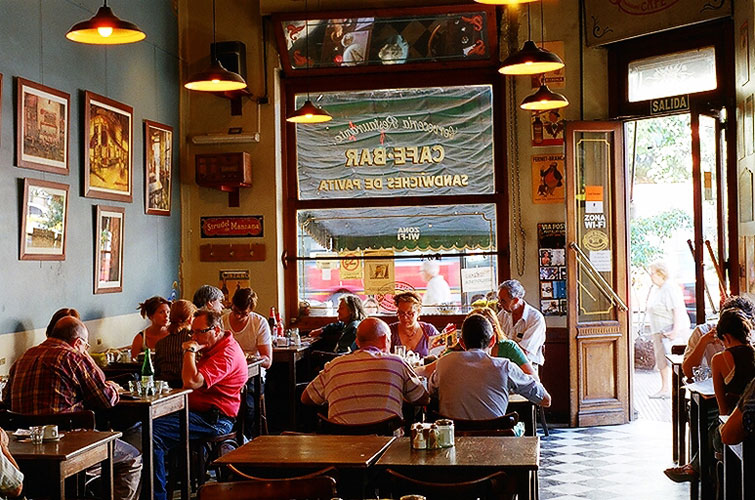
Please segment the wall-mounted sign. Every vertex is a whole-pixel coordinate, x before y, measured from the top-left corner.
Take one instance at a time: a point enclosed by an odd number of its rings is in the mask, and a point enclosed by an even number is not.
[[[669,113],[671,112],[686,111],[690,109],[689,104],[689,95],[668,97],[650,100],[650,114],[653,115]]]
[[[248,216],[229,216],[207,217],[201,217],[201,236],[204,238],[232,238],[263,237],[263,216],[259,215],[250,215]]]
[[[532,178],[533,202],[537,204],[556,203],[562,203],[565,198],[564,161],[564,154],[549,154],[547,155],[535,155],[531,156]]]

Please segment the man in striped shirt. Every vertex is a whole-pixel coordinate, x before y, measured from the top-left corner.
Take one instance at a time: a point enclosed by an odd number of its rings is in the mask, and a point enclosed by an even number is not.
[[[402,405],[404,401],[414,404],[423,405],[429,403],[429,396],[418,375],[401,357],[390,354],[390,329],[386,323],[376,318],[367,318],[361,322],[357,329],[356,341],[359,349],[353,353],[339,357],[328,363],[316,378],[310,383],[302,394],[301,400],[303,404],[318,405],[328,403],[328,418],[335,422],[345,424],[364,424],[377,422],[395,416],[402,417]]]

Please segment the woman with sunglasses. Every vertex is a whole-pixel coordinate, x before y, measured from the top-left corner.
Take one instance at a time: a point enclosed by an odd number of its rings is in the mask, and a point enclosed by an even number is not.
[[[422,299],[416,291],[405,291],[394,295],[394,301],[397,311],[398,322],[390,325],[393,346],[401,345],[406,347],[407,351],[413,351],[423,358],[428,355],[431,337],[439,334],[438,330],[431,324],[419,321],[419,317],[422,306]]]

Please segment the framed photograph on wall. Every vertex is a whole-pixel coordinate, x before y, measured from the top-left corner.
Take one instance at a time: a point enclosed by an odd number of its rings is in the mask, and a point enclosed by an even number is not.
[[[16,81],[17,95],[16,116],[16,164],[20,167],[67,175],[69,174],[69,164],[70,94],[18,77]]]
[[[121,292],[123,288],[123,270],[124,208],[119,207],[96,205],[95,259],[94,294]]]
[[[144,120],[144,134],[145,190],[145,213],[155,215],[162,215],[169,216],[171,211],[171,190],[173,147],[173,128],[150,120]]]
[[[28,178],[24,182],[23,207],[20,241],[20,260],[65,260],[69,185]]]
[[[85,90],[84,129],[86,133],[84,155],[84,196],[109,200],[129,202],[133,201],[132,180],[133,175],[132,160],[132,130],[133,108]]]

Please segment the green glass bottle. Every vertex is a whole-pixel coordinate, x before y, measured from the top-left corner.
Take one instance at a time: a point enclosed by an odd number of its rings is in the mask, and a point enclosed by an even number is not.
[[[146,395],[154,394],[154,367],[151,358],[151,350],[146,347],[143,363],[141,369],[141,379],[142,389]]]

